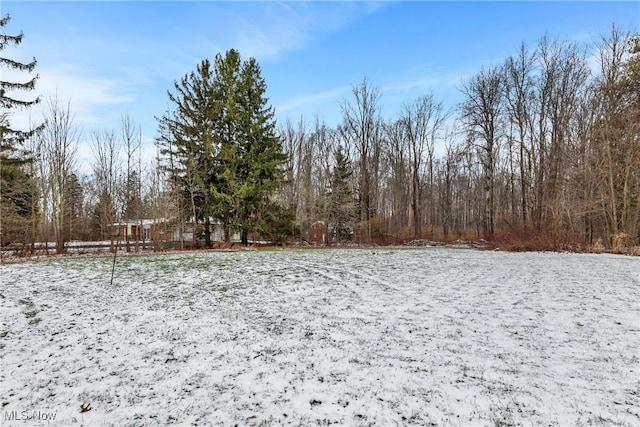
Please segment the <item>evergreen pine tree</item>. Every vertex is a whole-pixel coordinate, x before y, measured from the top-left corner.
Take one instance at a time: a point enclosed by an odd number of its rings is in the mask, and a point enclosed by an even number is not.
[[[347,156],[342,146],[339,146],[334,153],[335,165],[332,172],[330,192],[328,196],[327,215],[329,230],[334,239],[338,241],[346,240],[350,239],[353,232],[355,217],[356,219],[356,208],[350,181],[353,173],[350,161]]]
[[[281,144],[276,132],[273,107],[267,105],[268,101],[264,95],[266,91],[266,83],[260,75],[260,67],[252,57],[248,62],[244,63],[241,75],[240,96],[241,117],[240,140],[243,165],[241,179],[242,184],[238,192],[242,208],[238,214],[239,223],[242,224],[241,233],[242,242],[246,245],[248,233],[265,230],[264,216],[269,208],[269,198],[275,192],[282,182],[282,167],[287,157],[283,154]]]
[[[231,49],[225,55],[217,54],[212,68],[208,60],[203,61],[196,70],[183,78],[180,84],[175,84],[176,94],[169,94],[170,99],[176,106],[176,111],[161,118],[161,126],[167,126],[169,135],[164,137],[165,155],[172,156],[178,165],[172,173],[174,177],[180,177],[185,190],[192,181],[196,191],[191,193],[191,202],[200,211],[200,217],[205,223],[205,238],[210,245],[208,218],[214,218],[222,223],[225,233],[225,239],[229,240],[233,231],[240,231],[243,243],[247,244],[249,232],[264,231],[266,211],[273,213],[268,200],[281,183],[281,167],[286,158],[276,133],[273,109],[265,96],[266,84],[255,59],[243,62],[238,51]]]
[[[0,113],[0,244],[5,244],[21,241],[26,243],[33,238],[30,228],[31,218],[36,209],[35,183],[25,170],[24,165],[31,160],[29,154],[23,147],[24,141],[42,129],[42,125],[26,131],[13,128],[10,122],[11,110],[27,108],[40,102],[39,96],[32,100],[26,100],[16,97],[10,92],[19,91],[34,91],[37,75],[24,82],[13,82],[0,80],[0,105],[3,109]],[[16,35],[8,35],[4,33],[4,28],[10,21],[10,15],[0,18],[0,53],[10,45],[19,45],[23,38],[23,33]],[[35,58],[30,62],[24,63],[1,56],[0,61],[0,69],[12,69],[29,73],[33,71],[37,63]]]
[[[205,224],[204,234],[206,242],[210,244],[210,229],[209,218],[211,214],[209,192],[210,176],[216,152],[213,144],[214,136],[214,111],[212,91],[212,85],[214,77],[210,61],[204,60],[197,67],[195,72],[191,72],[184,76],[179,83],[174,82],[175,94],[168,92],[170,101],[175,104],[175,111],[165,114],[160,120],[160,131],[163,135],[162,142],[162,153],[170,158],[168,170],[171,182],[178,186],[184,200],[180,205],[188,206],[194,221],[202,220]]]
[[[78,177],[75,173],[71,173],[66,180],[65,187],[65,208],[64,240],[79,240],[85,237],[82,232],[84,227],[82,223],[83,215],[84,191],[81,183]]]

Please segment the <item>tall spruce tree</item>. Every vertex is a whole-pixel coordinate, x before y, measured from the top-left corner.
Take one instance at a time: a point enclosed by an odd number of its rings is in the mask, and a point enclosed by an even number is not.
[[[238,51],[231,49],[224,56],[217,54],[213,65],[207,60],[202,61],[194,72],[187,74],[179,83],[174,83],[176,94],[169,93],[169,98],[177,108],[160,119],[161,125],[169,134],[163,137],[163,153],[171,158],[173,182],[179,182],[198,219],[205,223],[205,242],[210,245],[211,233],[209,219],[214,218],[222,223],[226,241],[230,240],[232,232],[240,232],[243,243],[247,244],[249,232],[263,231],[265,226],[265,212],[270,209],[269,199],[281,183],[281,167],[286,158],[276,133],[273,109],[265,96],[266,85],[256,60],[252,58],[243,62]]]
[[[205,232],[206,242],[210,243],[210,226],[209,222],[210,206],[208,188],[210,181],[210,173],[215,155],[214,146],[214,129],[213,122],[214,112],[212,91],[213,73],[210,61],[204,60],[197,66],[196,70],[185,75],[180,82],[174,82],[175,93],[168,92],[169,99],[175,106],[175,111],[167,112],[160,120],[159,133],[163,135],[160,141],[163,155],[168,156],[168,171],[173,185],[178,186],[177,192],[183,196],[185,206],[189,206],[193,221],[204,221],[206,225]]]
[[[236,165],[235,175],[236,183],[233,199],[237,202],[234,220],[239,225],[242,243],[247,245],[249,232],[263,232],[265,228],[265,214],[269,207],[270,196],[277,190],[282,181],[282,166],[286,159],[276,131],[273,108],[269,106],[266,96],[266,84],[261,75],[261,70],[255,59],[243,63],[239,73],[239,80],[236,94],[238,98],[236,116],[237,134],[234,139],[238,145],[237,158],[231,163]]]
[[[4,244],[21,241],[26,243],[33,238],[30,228],[32,217],[37,208],[36,204],[35,185],[32,178],[25,170],[25,164],[31,161],[30,155],[24,148],[24,142],[42,129],[43,125],[27,130],[20,130],[13,127],[10,122],[11,111],[27,108],[38,103],[40,98],[25,100],[14,94],[17,92],[34,90],[38,76],[34,75],[24,82],[13,82],[0,79],[0,105],[2,109],[0,113],[0,244]],[[5,27],[10,21],[10,15],[0,18],[0,53],[10,45],[18,46],[24,37],[22,32],[17,35],[11,35],[5,34]],[[32,73],[37,63],[35,58],[26,64],[0,55],[0,69],[11,69],[27,73]]]
[[[352,189],[351,180],[353,174],[351,163],[342,146],[338,146],[334,154],[335,162],[331,178],[331,187],[328,197],[327,216],[329,229],[333,238],[338,241],[349,240],[353,234],[356,215],[355,202]]]

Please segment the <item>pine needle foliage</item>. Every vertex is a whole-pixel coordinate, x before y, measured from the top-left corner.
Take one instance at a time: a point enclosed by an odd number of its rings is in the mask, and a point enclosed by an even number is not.
[[[25,170],[25,165],[32,160],[30,154],[24,148],[23,142],[43,129],[44,124],[27,130],[21,130],[13,127],[10,121],[12,111],[28,108],[40,102],[40,96],[34,99],[26,100],[17,95],[21,92],[34,91],[38,75],[29,77],[26,81],[17,82],[0,79],[0,235],[0,244],[5,245],[11,243],[22,242],[26,243],[30,238],[31,225],[36,209],[36,200],[33,180]],[[11,35],[5,33],[5,28],[10,22],[10,15],[6,15],[0,19],[0,76],[6,75],[3,70],[14,70],[28,74],[32,73],[38,63],[34,57],[30,62],[25,63],[3,56],[2,52],[9,46],[17,46],[23,41],[23,33]]]

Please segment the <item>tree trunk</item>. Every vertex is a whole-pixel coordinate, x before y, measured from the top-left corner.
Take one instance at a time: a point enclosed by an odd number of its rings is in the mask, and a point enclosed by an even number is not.
[[[207,216],[205,216],[204,225],[204,230],[205,244],[207,248],[211,248],[212,247],[211,234],[211,227],[210,218]],[[194,240],[195,238],[197,236],[194,236]]]

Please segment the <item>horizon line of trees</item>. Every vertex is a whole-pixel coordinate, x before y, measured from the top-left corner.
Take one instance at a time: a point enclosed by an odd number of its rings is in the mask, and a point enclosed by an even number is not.
[[[218,220],[227,241],[237,232],[245,245],[252,234],[278,242],[291,238],[311,241],[311,224],[323,221],[331,242],[394,243],[409,239],[518,241],[522,248],[586,250],[600,246],[617,251],[640,244],[640,42],[639,35],[612,27],[611,33],[602,37],[596,51],[597,71],[593,71],[585,47],[571,41],[542,37],[534,48],[524,45],[504,61],[482,69],[462,83],[463,102],[451,111],[431,92],[407,101],[396,118],[382,119],[380,89],[366,79],[352,86],[352,96],[341,103],[342,123],[330,128],[317,116],[314,121],[277,124],[266,96],[267,85],[254,58],[243,61],[235,49],[203,62],[177,82],[168,96],[173,108],[158,119],[155,159],[143,160],[141,128],[129,114],[122,115],[120,130],[91,130],[89,144],[94,158],[89,176],[80,176],[77,151],[83,136],[73,122],[72,107],[55,96],[47,100],[44,121],[25,132],[11,129],[9,111],[37,104],[39,97],[26,101],[10,95],[14,91],[34,91],[37,75],[21,83],[0,81],[0,100],[4,108],[0,120],[0,246],[18,242],[29,253],[37,242],[56,241],[56,252],[63,253],[69,240],[113,240],[113,224],[120,221],[171,220],[184,246],[187,230],[201,237],[204,245],[213,245],[211,219]],[[24,64],[0,57],[0,65],[32,74],[37,61]],[[21,35],[0,38],[0,53],[9,43],[20,44]],[[8,16],[0,20],[0,29],[10,21]]]

